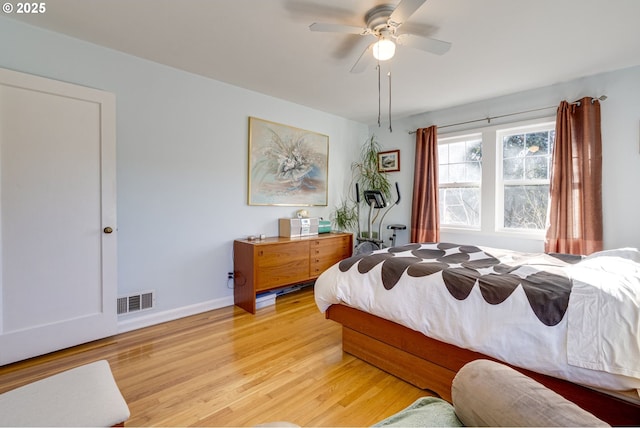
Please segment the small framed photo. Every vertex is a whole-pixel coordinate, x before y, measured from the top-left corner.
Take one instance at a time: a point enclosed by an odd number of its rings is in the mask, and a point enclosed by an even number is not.
[[[391,150],[393,151],[378,152],[378,172],[391,172],[400,171],[400,150]]]

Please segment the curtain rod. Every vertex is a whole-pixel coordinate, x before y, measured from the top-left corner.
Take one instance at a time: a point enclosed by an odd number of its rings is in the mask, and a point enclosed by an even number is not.
[[[523,114],[535,112],[555,108],[559,107],[557,106],[551,106],[522,111],[506,114],[488,117],[481,119],[472,120],[468,121],[445,125],[436,127],[439,129],[456,126],[473,123],[487,121],[489,124],[491,120]],[[592,103],[596,100],[603,101],[607,99],[607,95],[602,95],[599,97],[592,99]],[[580,101],[579,100],[570,104],[575,104],[579,105]],[[418,131],[409,131],[409,134],[414,134]]]

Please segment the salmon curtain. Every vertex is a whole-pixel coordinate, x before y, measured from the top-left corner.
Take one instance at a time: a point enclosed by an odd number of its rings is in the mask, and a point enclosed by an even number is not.
[[[438,161],[437,126],[432,126],[428,128],[421,128],[416,131],[416,146],[411,226],[411,242],[438,242],[440,238],[440,233],[438,196],[439,192],[438,185]]]
[[[600,101],[586,97],[573,104],[563,101],[557,109],[556,132],[553,154],[550,189],[549,225],[546,235],[544,251],[575,254],[589,254],[603,249],[602,193],[602,151],[600,113]]]

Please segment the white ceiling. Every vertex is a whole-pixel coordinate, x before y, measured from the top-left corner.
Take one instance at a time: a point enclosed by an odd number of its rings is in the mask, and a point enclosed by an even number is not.
[[[373,67],[359,75],[348,71],[370,40],[361,36],[311,32],[307,27],[314,22],[341,23],[363,27],[365,12],[378,4],[398,4],[397,0],[47,0],[45,14],[19,15],[15,13],[6,16],[160,63],[365,123],[375,123],[378,115],[377,71]],[[429,0],[405,23],[435,38],[453,43],[451,50],[443,57],[400,46],[394,59],[383,66],[382,103],[384,113],[388,102],[386,72],[389,66],[392,72],[393,117],[402,117],[548,85],[602,72],[640,64],[640,0]]]

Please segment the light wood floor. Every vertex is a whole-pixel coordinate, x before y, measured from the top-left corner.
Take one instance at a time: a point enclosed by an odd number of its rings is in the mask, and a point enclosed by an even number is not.
[[[258,310],[255,316],[235,307],[229,307],[134,331],[25,361],[0,367],[0,393],[69,368],[101,359],[109,360],[115,378],[132,413],[126,426],[249,426],[272,421],[287,421],[303,426],[368,426],[404,408],[421,396],[431,395],[341,351],[341,326],[324,318],[315,305],[312,287],[278,298],[276,305]]]

